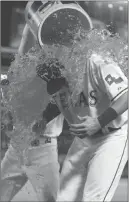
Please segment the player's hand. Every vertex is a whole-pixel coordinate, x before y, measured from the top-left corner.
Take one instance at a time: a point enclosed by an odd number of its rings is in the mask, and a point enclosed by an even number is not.
[[[70,127],[70,131],[72,135],[78,136],[82,137],[80,136],[91,136],[98,132],[101,128],[100,124],[99,123],[97,118],[94,118],[89,116],[81,117],[79,115],[79,119],[83,122],[82,123],[76,124],[71,124]]]

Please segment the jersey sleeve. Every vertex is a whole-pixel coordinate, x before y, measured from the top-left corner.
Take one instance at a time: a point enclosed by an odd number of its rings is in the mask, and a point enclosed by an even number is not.
[[[115,101],[117,99],[128,90],[128,81],[126,77],[119,66],[114,62],[107,62],[101,59],[100,59],[93,64],[95,64],[97,79],[98,86],[99,88],[102,92],[107,94],[111,102]]]
[[[61,114],[59,115],[52,120],[46,125],[46,129],[44,133],[44,136],[52,137],[56,137],[60,135],[62,131],[63,128],[64,116]]]

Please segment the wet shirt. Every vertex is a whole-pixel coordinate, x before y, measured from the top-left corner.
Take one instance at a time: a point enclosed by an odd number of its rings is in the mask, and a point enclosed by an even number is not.
[[[75,113],[81,116],[85,116],[88,115],[92,117],[97,117],[101,114],[109,107],[123,94],[127,92],[128,88],[128,81],[126,77],[118,65],[114,62],[110,60],[105,60],[100,56],[96,54],[94,54],[87,60],[86,64],[86,68],[84,78],[84,88],[80,94],[77,102],[74,108]],[[109,123],[106,127],[119,128],[127,122],[127,111],[117,117],[116,119]],[[62,115],[59,115],[58,118],[54,119],[51,124],[52,127],[49,128],[49,130],[54,128],[55,132],[55,134],[57,130],[57,137],[62,127],[61,122],[63,125],[63,120]]]
[[[87,59],[85,75],[84,76],[84,89],[80,96],[79,100],[77,104],[78,108],[78,112],[80,116],[83,116],[88,115],[93,117],[97,117],[101,114],[109,107],[123,94],[128,91],[128,81],[126,77],[119,67],[116,63],[111,61],[105,60],[100,56],[94,53],[88,61]],[[108,124],[108,126],[115,128],[118,128],[122,126],[127,120],[127,111]]]

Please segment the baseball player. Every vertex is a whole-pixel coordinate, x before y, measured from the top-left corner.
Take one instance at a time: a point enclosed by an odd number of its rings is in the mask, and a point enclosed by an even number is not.
[[[27,149],[27,133],[23,140],[17,145],[13,138],[11,138],[9,147],[2,161],[1,166],[1,201],[11,201],[12,199],[23,186],[26,182],[29,179],[36,193],[38,201],[56,201],[58,189],[59,189],[59,166],[58,162],[57,141],[57,136],[62,132],[63,120],[63,116],[60,114],[58,117],[58,109],[53,111],[53,107],[49,107],[44,111],[43,118],[45,118],[47,126],[42,119],[38,122],[34,124],[32,129],[36,134],[37,138],[31,142],[31,146]],[[20,46],[19,51],[19,55],[26,53],[30,47],[30,45],[33,46],[33,37],[27,25],[25,27],[22,40]],[[13,126],[12,119],[10,120],[9,116],[6,116],[5,124],[6,132],[9,136],[10,132],[9,131],[10,126],[12,126],[10,130],[12,135]],[[50,112],[48,116],[48,109],[54,112],[56,116],[52,117]],[[20,132],[19,136],[26,132],[24,130]],[[19,133],[19,131],[14,131],[14,133]]]
[[[80,124],[75,124],[71,125],[71,134],[75,135],[75,138],[69,150],[63,166],[60,178],[60,191],[57,198],[57,201],[111,201],[120,179],[122,172],[127,161],[127,80],[120,68],[115,62],[104,60],[104,58],[98,54],[94,54],[87,60],[84,78],[84,89],[81,93],[78,101],[74,110],[79,112],[79,116],[82,123]],[[60,128],[62,121],[58,121],[64,117],[62,115],[58,120],[53,123]]]
[[[60,191],[58,195],[57,201],[82,201],[86,202],[97,201],[111,201],[117,187],[125,165],[127,161],[127,107],[128,109],[127,98],[128,82],[126,77],[123,73],[118,65],[114,62],[105,60],[102,56],[94,53],[86,62],[86,66],[84,78],[84,89],[74,109],[76,112],[79,106],[79,116],[81,123],[77,124],[70,124],[70,133],[75,136],[75,138],[69,150],[63,165],[60,180]]]

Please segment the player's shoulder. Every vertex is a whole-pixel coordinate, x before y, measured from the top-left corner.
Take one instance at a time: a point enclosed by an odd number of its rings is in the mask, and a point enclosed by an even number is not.
[[[105,66],[104,58],[103,60],[102,56],[95,53],[93,54],[88,58],[87,63],[87,68],[90,73],[92,76],[92,78],[95,74],[97,76],[99,73],[100,72],[103,70],[100,68]]]
[[[97,66],[101,66],[111,64],[111,61],[106,59],[100,55],[96,53],[92,54],[89,58],[89,63],[92,65]]]
[[[112,59],[104,57],[103,56],[96,53],[95,53],[91,55],[88,61],[89,65],[89,68],[95,71],[97,70],[98,72],[98,70],[101,71],[104,69],[104,70],[108,69],[107,70],[114,68],[112,69],[116,68],[117,64],[113,61],[112,60]]]

